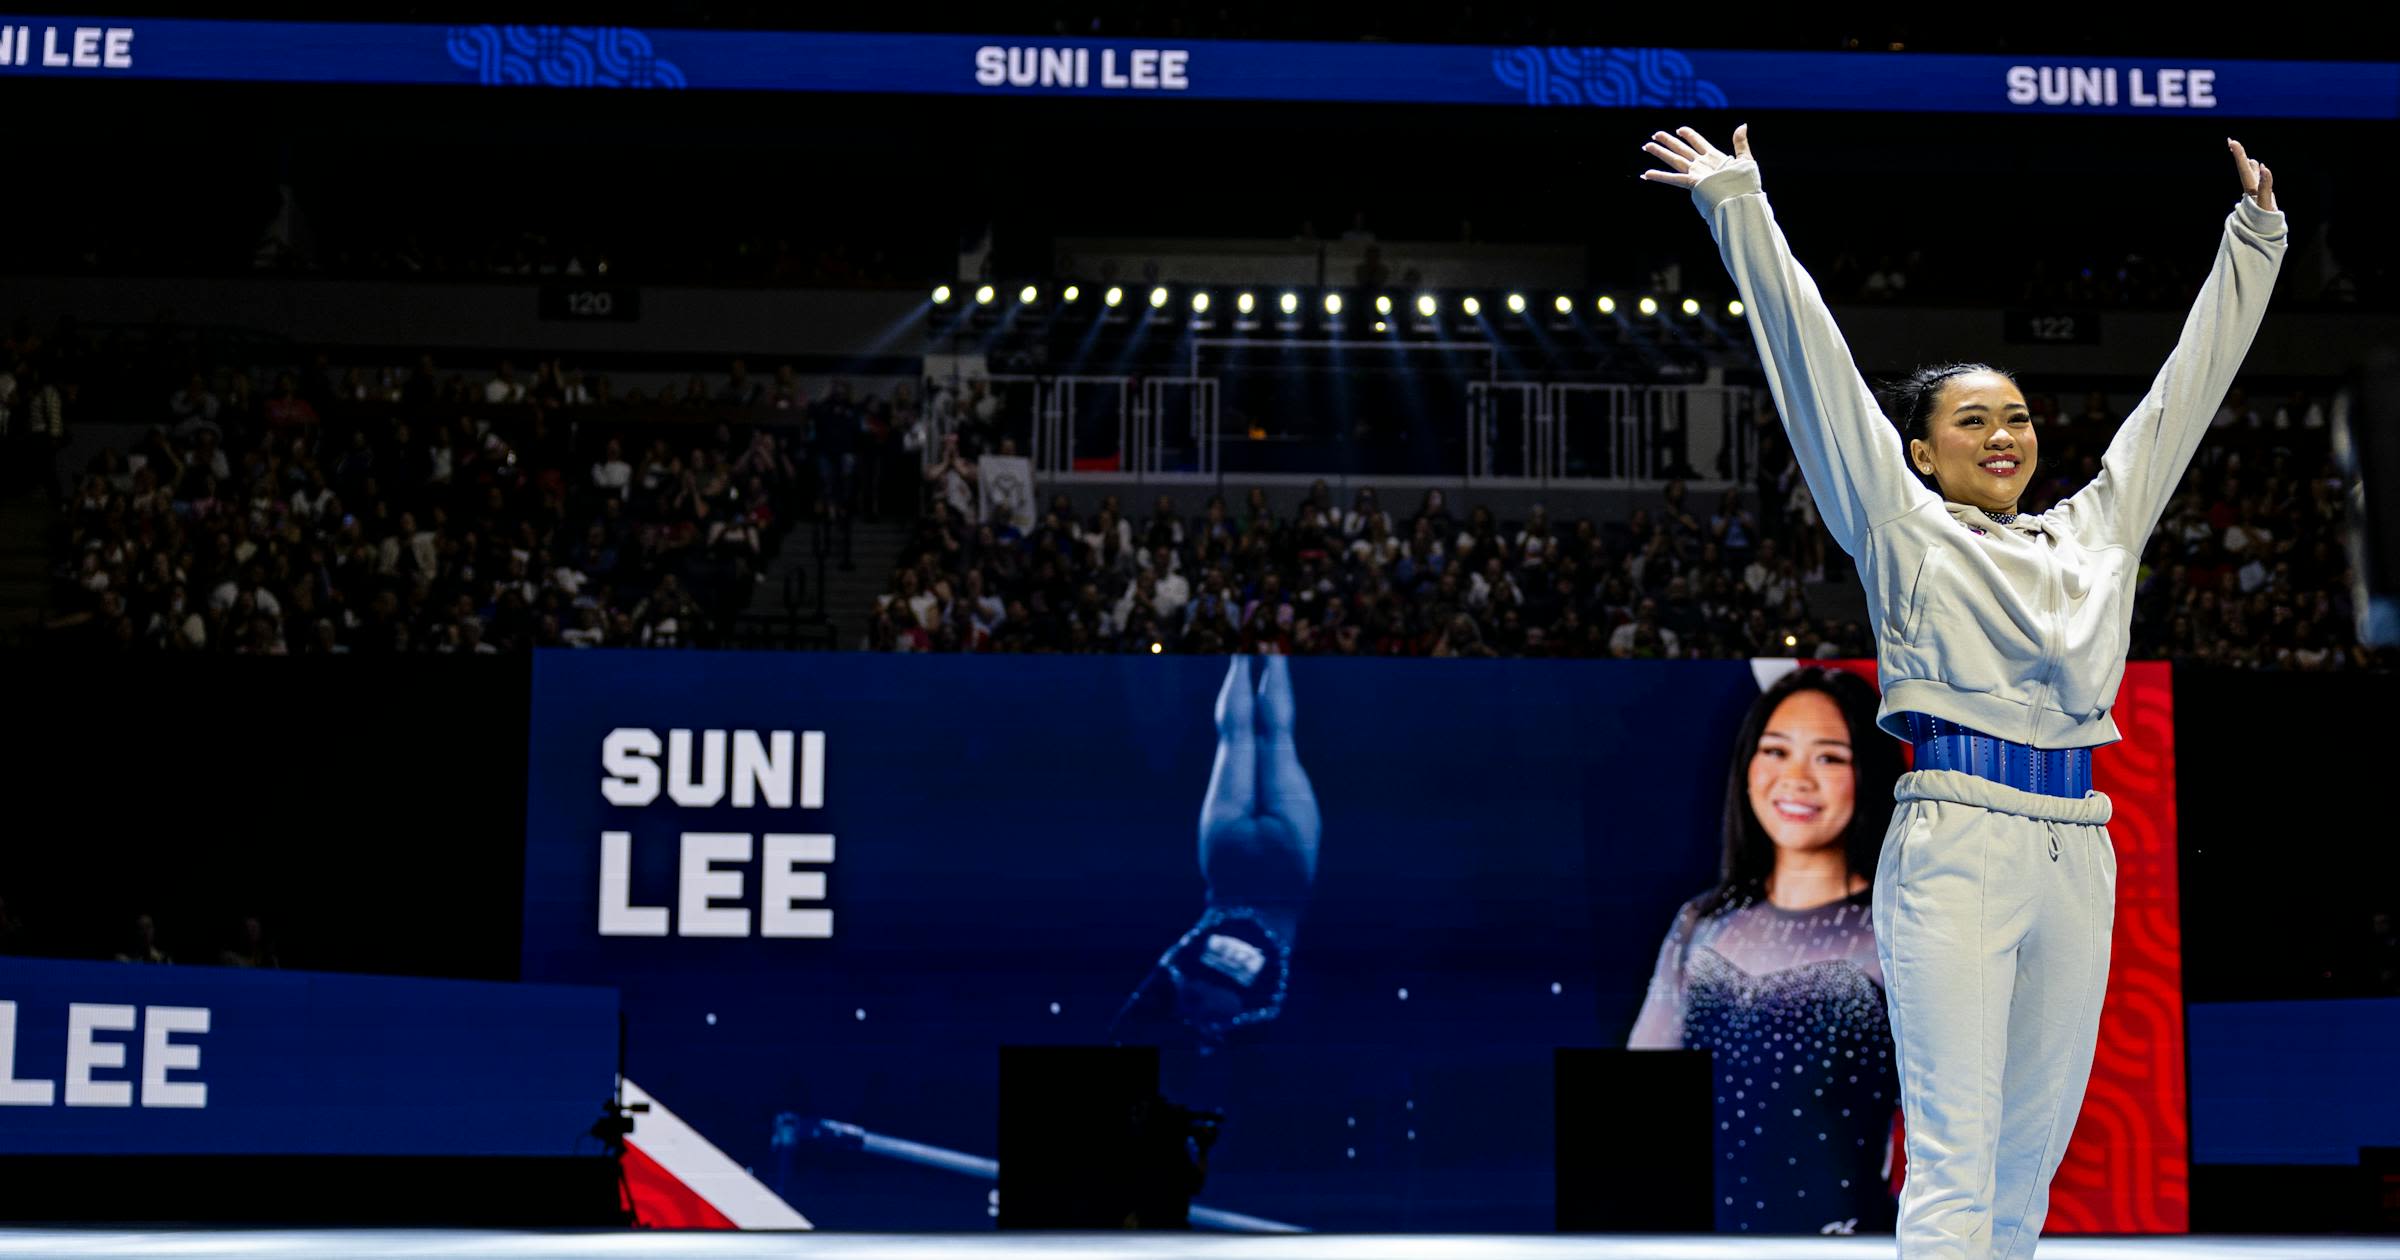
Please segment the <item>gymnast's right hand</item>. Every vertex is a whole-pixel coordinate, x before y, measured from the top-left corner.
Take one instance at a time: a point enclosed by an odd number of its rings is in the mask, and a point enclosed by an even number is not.
[[[1730,155],[1719,150],[1693,127],[1679,127],[1674,134],[1658,131],[1642,148],[1665,164],[1668,169],[1654,169],[1643,172],[1642,179],[1689,189],[1714,172],[1735,161],[1751,158],[1747,135],[1747,125],[1736,126],[1733,135],[1734,152]]]

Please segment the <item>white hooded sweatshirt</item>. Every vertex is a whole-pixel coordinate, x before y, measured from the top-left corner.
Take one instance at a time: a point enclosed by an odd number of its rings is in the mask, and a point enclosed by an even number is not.
[[[2038,748],[2089,748],[2120,737],[2110,714],[2129,650],[2133,596],[2143,546],[2201,441],[2260,325],[2287,246],[2286,217],[2243,197],[2227,219],[2215,262],[2174,349],[2151,388],[2117,432],[2092,483],[2048,511],[2001,526],[1975,507],[1943,501],[1908,465],[1902,438],[1859,373],[1812,278],[1797,264],[1763,194],[1757,162],[1743,157],[1705,176],[1692,190],[1741,293],[1775,401],[1827,528],[1859,565],[1878,646],[1882,729],[1905,739],[1902,714],[1915,710]]]

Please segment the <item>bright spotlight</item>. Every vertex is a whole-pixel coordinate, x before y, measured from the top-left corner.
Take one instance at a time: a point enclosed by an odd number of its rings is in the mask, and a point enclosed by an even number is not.
[[[1387,316],[1391,313],[1393,305],[1391,299],[1388,295],[1378,295],[1375,301],[1375,308],[1378,314]]]
[[[1525,311],[1527,304],[1525,297],[1520,293],[1509,293],[1506,299],[1506,306],[1511,314],[1521,314]]]
[[[1681,304],[1681,310],[1687,316],[1695,316],[1699,314],[1701,308],[1699,303],[1696,299],[1686,297]]]
[[[1163,653],[1163,644],[1155,641],[1150,644],[1149,649],[1152,654],[1159,654]]]
[[[1104,304],[1110,308],[1114,308],[1120,305],[1124,296],[1124,290],[1118,286],[1112,286],[1105,291],[1103,298]]]
[[[1657,314],[1659,307],[1654,297],[1645,296],[1638,302],[1638,310],[1642,316],[1653,316]]]
[[[1191,308],[1195,314],[1205,313],[1209,309],[1210,301],[1210,295],[1205,291],[1196,291],[1191,298]]]
[[[1255,303],[1254,295],[1248,292],[1242,292],[1237,296],[1236,306],[1239,313],[1246,316],[1252,313]]]
[[[1612,295],[1601,295],[1597,301],[1597,308],[1602,315],[1614,315],[1618,305]]]
[[[1554,307],[1558,314],[1563,315],[1571,314],[1572,308],[1572,301],[1568,296],[1560,295],[1554,299]]]
[[[1324,298],[1324,310],[1329,315],[1339,315],[1343,308],[1343,302],[1339,293],[1327,293]]]
[[[1382,320],[1376,320],[1373,325],[1373,330],[1379,333],[1387,331],[1388,327],[1387,323]]]
[[[1279,307],[1283,314],[1288,315],[1295,314],[1299,303],[1299,298],[1296,293],[1287,291],[1280,296]]]
[[[1730,316],[1737,318],[1743,317],[1746,309],[1744,303],[1738,299],[1729,302],[1727,309]]]
[[[1162,308],[1168,302],[1169,292],[1164,286],[1152,288],[1149,299],[1152,308]]]
[[[996,295],[993,286],[987,284],[979,287],[975,294],[975,300],[980,305],[988,305],[993,301]]]
[[[1078,301],[1080,296],[1080,290],[1078,286],[1070,285],[1065,288],[1061,294],[1063,301],[1070,304]]]
[[[1039,295],[1038,287],[1031,285],[1027,285],[1021,289],[1019,297],[1021,303],[1030,305],[1037,302]]]
[[[1470,318],[1479,317],[1481,308],[1479,300],[1473,296],[1466,296],[1462,301],[1462,310]]]
[[[945,284],[936,287],[932,293],[932,302],[937,305],[947,304],[952,296],[951,287]]]
[[[1788,634],[1784,637],[1784,645],[1787,647],[1796,647],[1798,643],[1796,636]]]
[[[1436,314],[1438,307],[1436,299],[1430,295],[1420,295],[1417,300],[1416,305],[1418,313],[1423,317],[1429,319]]]

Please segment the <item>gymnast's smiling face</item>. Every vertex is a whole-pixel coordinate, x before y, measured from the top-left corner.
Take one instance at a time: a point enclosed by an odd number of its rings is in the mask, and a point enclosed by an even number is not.
[[[2038,446],[2030,410],[2017,384],[1995,371],[1964,372],[1942,382],[1925,421],[1925,436],[1908,441],[1910,464],[1921,474],[1931,477],[1945,499],[1994,512],[2014,513],[2037,468]]]
[[[1751,755],[1747,778],[1749,805],[1762,830],[1780,850],[1813,849],[1841,845],[1855,808],[1856,775],[1850,729],[1838,704],[1826,693],[1813,689],[1796,691],[1778,704]]]

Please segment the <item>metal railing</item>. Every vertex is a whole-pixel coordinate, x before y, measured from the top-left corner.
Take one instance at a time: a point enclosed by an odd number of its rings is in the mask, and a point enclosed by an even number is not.
[[[1717,384],[1644,385],[1493,380],[1467,382],[1465,467],[1422,469],[1416,475],[1460,477],[1469,485],[1629,488],[1681,479],[1701,487],[1747,483],[1757,458],[1755,430],[1747,421],[1760,399],[1754,387]],[[1072,376],[994,376],[993,386],[1028,385],[1032,394],[1031,455],[1036,476],[1048,481],[1105,480],[1168,484],[1214,483],[1221,479],[1220,381],[1214,376]]]
[[[1032,460],[1038,477],[1070,477],[1080,474],[1120,477],[1130,474],[1149,481],[1215,480],[1218,475],[1218,381],[1212,377],[1074,376],[1030,378],[1035,386]],[[1095,450],[1091,438],[1114,432],[1114,440]]]
[[[1493,381],[1468,384],[1468,483],[1495,485],[1587,485],[1622,489],[1680,479],[1705,485],[1746,483],[1756,462],[1756,431],[1746,422],[1758,400],[1751,387],[1720,385],[1646,385]]]
[[[1108,433],[1113,418],[1114,444],[1108,451],[1088,452],[1084,458],[1095,459],[1113,456],[1123,465],[1140,425],[1135,421],[1140,402],[1134,392],[1135,377],[1070,375],[1037,380],[1036,422],[1032,455],[1037,477],[1077,472],[1079,439],[1089,419],[1097,419],[1097,432]]]

